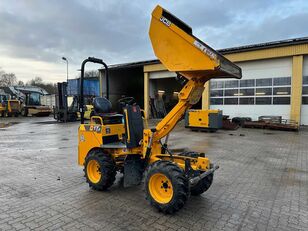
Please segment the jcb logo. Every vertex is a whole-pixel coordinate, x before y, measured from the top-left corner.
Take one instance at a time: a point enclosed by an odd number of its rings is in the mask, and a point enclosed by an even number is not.
[[[171,21],[170,21],[164,17],[162,16],[160,19],[160,21],[169,27],[170,27],[171,23]]]

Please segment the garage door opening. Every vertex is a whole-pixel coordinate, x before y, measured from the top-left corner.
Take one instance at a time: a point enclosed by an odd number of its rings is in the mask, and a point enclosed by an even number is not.
[[[112,104],[112,110],[115,111],[120,112],[120,108],[118,102],[118,100],[124,97],[132,97],[136,99],[137,104],[143,107],[143,93],[144,85],[143,70],[143,66],[140,65],[131,67],[127,65],[122,67],[122,66],[114,68],[111,67],[109,73],[109,99]],[[103,95],[107,94],[106,93],[104,70],[101,70],[102,76],[102,83],[101,81],[102,86],[101,87]]]
[[[163,118],[166,114],[170,112],[174,106],[178,103],[178,95],[181,90],[184,87],[179,83],[181,82],[176,81],[175,77],[167,77],[169,78],[150,79],[150,114],[151,118]],[[201,106],[201,98],[200,100],[197,104],[192,107],[200,110]]]

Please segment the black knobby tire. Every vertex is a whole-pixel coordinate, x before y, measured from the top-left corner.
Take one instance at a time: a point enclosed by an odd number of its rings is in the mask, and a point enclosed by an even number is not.
[[[207,191],[210,187],[213,181],[213,174],[214,173],[210,174],[201,180],[194,186],[193,185],[190,189],[191,195],[196,196],[197,196]]]
[[[161,160],[163,161],[158,161],[150,165],[147,169],[145,173],[145,186],[146,198],[150,203],[150,204],[156,208],[161,212],[171,214],[178,211],[183,207],[189,196],[189,182],[182,169],[175,164],[169,161],[165,161]],[[167,203],[160,203],[153,198],[150,191],[150,187],[149,183],[150,179],[154,174],[162,174],[166,176],[170,180],[172,185],[173,191],[172,199]]]
[[[212,174],[210,174],[206,177],[201,180],[195,185],[190,187],[190,191],[191,195],[196,196],[197,196],[207,191],[210,187],[213,181],[214,176],[213,172]],[[193,158],[197,158],[199,155],[199,153],[191,151],[187,151],[180,154],[180,155],[189,157]],[[211,166],[212,168],[212,165]]]
[[[84,168],[85,176],[88,183],[90,187],[96,190],[102,191],[107,189],[112,186],[115,180],[116,172],[116,166],[114,161],[110,155],[105,153],[104,154],[102,150],[92,150],[94,151],[90,151],[85,159]],[[98,162],[100,167],[99,169],[101,173],[101,178],[98,183],[93,183],[89,178],[87,172],[87,166],[90,160],[94,160]]]

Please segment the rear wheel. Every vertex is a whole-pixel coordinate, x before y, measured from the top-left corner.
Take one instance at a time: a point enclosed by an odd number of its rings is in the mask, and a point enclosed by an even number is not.
[[[190,191],[191,195],[192,195],[196,196],[201,194],[207,191],[210,187],[213,181],[214,173],[210,174],[206,177],[201,180],[195,185],[190,187]],[[199,153],[191,151],[187,151],[180,154],[181,155],[193,158],[197,158],[201,155]],[[210,166],[211,169],[213,167],[211,163]],[[201,174],[203,173],[202,171]]]
[[[113,160],[109,154],[106,154],[101,151],[103,150],[93,150],[95,151],[90,151],[85,160],[84,167],[85,176],[90,187],[96,190],[105,190],[109,188],[114,183],[116,174],[116,168],[114,160]]]
[[[151,205],[155,207],[160,211],[171,214],[181,209],[184,205],[188,198],[189,194],[189,187],[188,180],[185,176],[183,170],[173,163],[168,161],[157,161],[148,167],[145,174],[145,186],[146,196],[147,200],[149,200]]]
[[[201,194],[208,190],[210,187],[213,181],[213,174],[214,173],[210,174],[201,180],[194,186],[193,185],[190,189],[191,195],[192,195],[196,196]]]

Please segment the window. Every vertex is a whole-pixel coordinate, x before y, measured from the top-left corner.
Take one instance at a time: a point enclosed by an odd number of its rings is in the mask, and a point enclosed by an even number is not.
[[[256,96],[268,95],[272,95],[272,88],[256,88]]]
[[[303,84],[308,84],[308,76],[303,76]]]
[[[239,104],[246,105],[250,104],[254,104],[254,98],[253,97],[249,97],[248,99],[248,97],[246,98],[242,97],[244,98],[239,98]]]
[[[29,96],[29,105],[40,105],[40,94],[38,93],[30,93]]]
[[[256,86],[272,86],[272,78],[264,78],[262,79],[256,79]]]
[[[210,96],[213,97],[217,97],[221,96],[222,98],[223,94],[223,90],[211,90],[210,92]]]
[[[210,100],[210,104],[213,105],[222,105],[223,103],[223,98],[211,98]]]
[[[225,88],[237,88],[238,86],[238,80],[227,80],[229,81],[225,81]]]
[[[238,98],[225,98],[224,100],[224,104],[227,105],[237,105],[238,103]]]
[[[238,95],[243,96],[254,96],[254,89],[240,89],[240,94]]]
[[[229,90],[225,90],[225,96],[238,96],[238,89],[227,89]]]
[[[273,95],[290,95],[291,89],[290,87],[276,87],[278,88],[274,88],[273,91]]]
[[[291,85],[291,77],[282,77],[278,78],[274,78],[274,86],[289,85]]]
[[[273,104],[281,104],[286,105],[290,104],[290,97],[274,97],[273,100]]]
[[[303,86],[302,91],[302,93],[303,95],[308,94],[308,86]]]
[[[302,104],[308,105],[308,96],[303,96],[302,99]]]
[[[254,79],[251,79],[247,80],[240,80],[240,87],[255,87],[255,80]]]
[[[211,81],[210,84],[210,88],[212,89],[223,88],[224,86],[224,81]]]
[[[271,104],[271,97],[256,97],[256,104],[259,105],[266,105]]]

